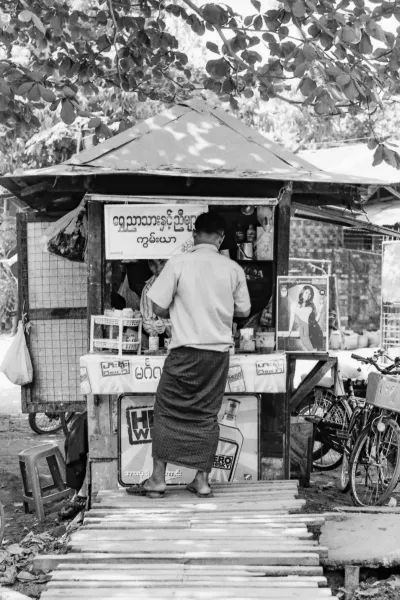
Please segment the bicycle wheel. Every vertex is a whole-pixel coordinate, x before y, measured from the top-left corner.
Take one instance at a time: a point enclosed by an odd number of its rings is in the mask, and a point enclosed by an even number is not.
[[[351,410],[345,399],[339,398],[329,389],[325,388],[316,387],[310,395],[301,403],[298,414],[302,416],[311,416],[324,417],[324,422],[339,425],[341,430],[345,431],[348,429],[351,416]],[[327,443],[322,443],[319,439],[318,425],[316,425],[316,433],[313,451],[313,467],[318,470],[324,471],[336,469],[342,462],[343,453],[333,449]]]
[[[32,430],[39,435],[57,433],[62,427],[60,413],[47,412],[45,413],[29,413],[29,424]]]
[[[375,427],[367,426],[357,440],[350,458],[350,486],[351,496],[354,504],[360,506],[375,506],[382,505],[389,497],[396,486],[400,475],[400,428],[392,418],[383,421],[386,429],[380,433]]]
[[[67,412],[61,414],[61,423],[64,434],[66,436],[68,435],[70,428],[70,426],[76,414],[75,412]]]
[[[1,502],[0,503],[0,547],[1,545],[4,537],[5,529],[5,515],[3,506]]]
[[[357,406],[352,414],[349,425],[349,438],[345,443],[341,468],[340,481],[340,489],[343,493],[347,493],[350,489],[350,456],[356,442],[365,423],[364,419],[365,411],[369,411],[368,408]]]

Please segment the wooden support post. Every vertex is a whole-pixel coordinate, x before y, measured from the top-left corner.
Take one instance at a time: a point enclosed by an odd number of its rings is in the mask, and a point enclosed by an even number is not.
[[[276,276],[283,276],[288,274],[289,268],[290,242],[290,229],[291,207],[292,191],[293,185],[291,181],[285,184],[285,188],[276,210],[275,231],[275,266]]]
[[[274,277],[272,311],[273,323],[276,323],[276,277],[287,275],[289,270],[290,240],[290,229],[291,207],[293,184],[292,182],[287,182],[280,198],[275,214],[274,254]],[[284,476],[287,480],[290,476],[290,413],[288,403],[289,396],[286,394],[285,399],[284,413],[283,456]]]
[[[93,202],[88,202],[88,247],[87,251],[88,261],[88,349],[89,345],[90,319],[92,315],[98,315],[103,313],[104,301],[104,245],[103,241],[104,237],[104,207],[101,203]]]
[[[99,396],[87,395],[88,413],[89,459],[91,486],[91,492],[94,493],[100,490],[117,488],[117,461],[116,442],[111,442],[110,437],[116,437],[112,424],[112,396]],[[104,307],[105,280],[104,243],[104,205],[99,202],[88,202],[88,209],[88,347],[90,335],[90,316],[102,314]]]
[[[353,596],[354,592],[355,592],[359,585],[359,581],[360,567],[352,565],[345,565],[345,585],[344,585],[346,592],[346,600],[350,600]]]

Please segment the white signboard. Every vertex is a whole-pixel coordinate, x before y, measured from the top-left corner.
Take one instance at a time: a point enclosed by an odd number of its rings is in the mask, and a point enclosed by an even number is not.
[[[207,204],[139,204],[132,203],[128,204],[111,204],[105,205],[105,241],[106,259],[111,260],[154,259],[167,259],[174,255],[189,251],[193,245],[192,234],[197,217],[208,210]]]

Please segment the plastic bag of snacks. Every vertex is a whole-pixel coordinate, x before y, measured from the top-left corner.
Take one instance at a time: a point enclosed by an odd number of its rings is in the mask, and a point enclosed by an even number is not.
[[[86,204],[86,200],[83,200],[78,207],[65,215],[47,228],[42,237],[41,241],[47,251],[65,259],[76,262],[84,262],[86,250],[88,228],[87,223]]]

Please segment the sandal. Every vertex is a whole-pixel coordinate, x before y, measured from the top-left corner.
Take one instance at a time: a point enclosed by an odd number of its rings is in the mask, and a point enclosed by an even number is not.
[[[74,518],[77,514],[83,510],[85,510],[87,501],[87,497],[83,496],[75,496],[72,500],[68,501],[68,503],[60,510],[58,514],[61,519],[65,520]]]
[[[210,490],[208,493],[201,493],[197,490],[193,484],[194,483],[189,483],[186,487],[187,490],[192,493],[197,495],[198,498],[209,498],[213,497],[213,493],[211,489]]]
[[[145,496],[152,499],[159,499],[165,497],[165,491],[162,492],[153,490],[148,490],[144,488],[144,484],[149,480],[147,479],[138,484],[136,484],[126,489],[126,493],[133,495]]]

